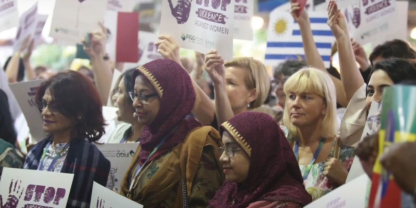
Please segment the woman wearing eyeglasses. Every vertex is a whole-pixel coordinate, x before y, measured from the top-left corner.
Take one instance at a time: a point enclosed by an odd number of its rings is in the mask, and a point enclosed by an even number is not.
[[[223,182],[222,171],[218,163],[220,140],[218,132],[211,127],[201,127],[200,123],[190,116],[196,97],[190,77],[180,65],[170,60],[155,60],[137,69],[133,75],[135,82],[133,97],[133,105],[135,109],[135,116],[144,127],[141,136],[140,144],[122,183],[122,194],[127,197],[147,207],[206,207],[209,201]]]
[[[220,130],[222,135],[223,151],[220,160],[222,164],[225,175],[226,181],[210,203],[210,207],[215,208],[236,208],[244,207],[255,208],[259,207],[296,208],[305,206],[312,201],[311,196],[306,192],[298,165],[295,157],[285,136],[275,121],[269,115],[256,112],[245,112],[234,117],[229,121],[222,124]]]
[[[108,176],[110,169],[110,163],[92,143],[98,141],[104,132],[104,119],[102,113],[102,105],[96,89],[91,81],[83,75],[77,72],[71,71],[60,73],[43,82],[37,91],[36,98],[39,107],[42,112],[43,124],[43,130],[50,134],[47,138],[35,145],[28,154],[24,166],[25,169],[53,172],[69,173],[74,174],[74,178],[68,200],[67,207],[89,207],[93,183],[94,181],[104,186],[106,185]]]
[[[133,94],[134,86],[133,73],[136,69],[129,69],[120,76],[116,85],[117,86],[112,97],[112,100],[115,107],[118,107],[117,116],[117,120],[123,123],[118,124],[116,128],[109,138],[108,143],[118,143],[139,142],[141,133],[143,126],[133,115],[135,110],[133,107]]]

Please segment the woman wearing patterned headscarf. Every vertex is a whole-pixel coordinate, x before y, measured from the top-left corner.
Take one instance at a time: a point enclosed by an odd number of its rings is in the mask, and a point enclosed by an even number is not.
[[[134,100],[135,116],[144,127],[142,131],[140,144],[129,169],[122,183],[122,194],[146,207],[197,207],[205,207],[223,182],[222,170],[218,164],[220,140],[219,133],[211,127],[202,127],[198,121],[188,116],[191,112],[195,102],[195,94],[190,77],[179,64],[169,60],[155,60],[137,69],[133,76],[135,83],[133,96]]]
[[[302,207],[311,202],[311,196],[306,192],[295,156],[286,138],[281,130],[271,117],[263,113],[251,112],[246,112],[236,116],[229,121],[222,124],[221,129],[223,148],[223,153],[220,159],[222,163],[225,176],[227,182],[217,192],[214,198],[210,203],[210,207],[215,208],[234,208],[247,207],[251,208],[260,207],[289,207],[293,208]]]

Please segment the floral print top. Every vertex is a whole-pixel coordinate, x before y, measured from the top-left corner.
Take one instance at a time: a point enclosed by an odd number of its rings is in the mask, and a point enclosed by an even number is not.
[[[165,192],[165,194],[161,194],[164,198],[155,199],[147,198],[143,198],[144,201],[153,201],[153,206],[148,207],[163,208],[175,207],[177,203],[178,197],[182,199],[182,193],[178,193],[183,191],[181,180],[175,182],[167,181],[170,175],[180,174],[179,162],[176,158],[178,153],[172,152],[168,152],[144,167],[138,178],[137,186],[133,191],[133,198],[140,198],[144,196],[143,194],[144,188],[150,184],[157,185],[160,193]],[[204,148],[203,152],[199,161],[198,169],[196,173],[188,199],[187,198],[188,207],[205,208],[208,206],[208,201],[214,197],[215,193],[220,187],[222,184],[222,177],[219,166],[216,161],[213,155],[210,148]],[[155,180],[161,181],[155,184]],[[137,166],[132,170],[136,171]]]
[[[323,196],[331,191],[337,187],[329,181],[327,177],[323,174],[325,166],[326,161],[324,162],[314,164],[307,178],[304,182],[305,187],[307,191],[312,197],[313,201]],[[339,160],[344,163],[348,171],[352,164],[354,157],[354,148],[341,145],[339,153]],[[337,142],[337,140],[334,140],[333,147],[330,153],[328,158],[332,158],[335,157],[334,154]],[[307,165],[299,165],[302,176],[306,170]]]

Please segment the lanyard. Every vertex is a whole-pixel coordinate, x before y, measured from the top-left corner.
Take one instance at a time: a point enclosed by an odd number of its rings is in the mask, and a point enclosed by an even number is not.
[[[69,143],[67,143],[61,151],[60,153],[56,153],[56,155],[53,159],[47,170],[49,172],[51,172],[53,167],[55,166],[55,164],[60,157],[63,156],[60,154],[66,150],[69,146]],[[39,168],[39,170],[43,171],[44,167],[45,157],[46,159],[46,153],[50,146],[50,143],[48,143],[48,144],[44,149],[42,156],[41,161]]]
[[[305,173],[304,171],[303,177],[302,175],[304,181],[306,180],[312,168],[315,161],[319,155],[326,140],[326,138],[322,138],[319,144],[318,148],[315,153],[310,163],[306,168]],[[295,155],[297,160],[299,161],[299,141],[297,138],[295,145]]]
[[[135,181],[135,180],[141,171],[143,167],[147,164],[151,157],[158,151],[161,146],[174,131],[176,130],[177,126],[175,126],[158,144],[155,148],[150,154],[147,158],[143,165],[138,164],[138,166],[135,172],[134,177],[131,178],[130,187],[129,186],[129,191],[130,193],[134,185]]]

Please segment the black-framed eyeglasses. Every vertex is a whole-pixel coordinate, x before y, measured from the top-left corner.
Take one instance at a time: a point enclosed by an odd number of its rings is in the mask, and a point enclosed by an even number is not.
[[[48,108],[51,113],[55,113],[60,112],[59,106],[54,102],[52,101],[48,103],[45,101],[43,100],[37,103],[38,105],[38,107],[41,113],[42,112],[46,109],[47,106]]]
[[[135,99],[139,99],[139,103],[140,102],[143,104],[148,104],[150,98],[158,96],[158,94],[156,93],[149,94],[147,95],[143,94],[139,94],[136,92],[134,92],[130,91],[129,94],[130,97],[133,102]]]
[[[239,148],[235,148],[225,147],[220,147],[219,149],[221,154],[223,154],[225,151],[225,153],[227,156],[227,157],[231,158],[235,156],[235,153],[240,151],[243,149]]]

